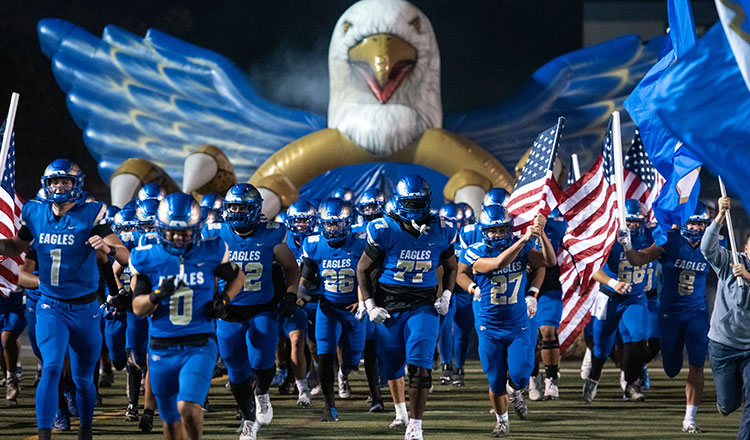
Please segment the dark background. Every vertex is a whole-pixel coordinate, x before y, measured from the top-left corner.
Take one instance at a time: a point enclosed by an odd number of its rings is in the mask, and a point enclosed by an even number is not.
[[[326,114],[328,91],[327,53],[330,34],[337,19],[353,0],[303,1],[225,1],[183,0],[178,1],[5,0],[0,7],[0,119],[5,114],[12,91],[21,94],[15,126],[17,163],[17,190],[22,197],[33,197],[39,187],[39,177],[48,163],[59,157],[70,157],[87,172],[86,189],[101,200],[108,201],[108,189],[96,171],[96,164],[83,143],[82,134],[67,111],[64,94],[54,81],[49,60],[41,53],[36,33],[37,22],[44,17],[64,17],[99,37],[106,24],[114,24],[140,36],[152,27],[224,55],[245,71],[260,95],[275,103]],[[510,96],[535,70],[554,57],[581,48],[585,42],[602,41],[624,33],[659,34],[666,24],[666,1],[580,0],[517,1],[513,0],[413,0],[432,22],[440,46],[442,69],[442,95],[445,115],[495,104]],[[700,32],[704,21],[714,23],[712,0],[692,0]]]
[[[330,35],[337,19],[353,1],[262,1],[208,2],[204,0],[158,1],[133,1],[55,0],[33,1],[12,0],[3,2],[0,24],[0,117],[5,114],[12,90],[21,94],[15,126],[17,157],[17,188],[22,197],[32,197],[39,187],[39,177],[48,163],[58,157],[66,156],[78,162],[87,174],[86,188],[102,200],[108,200],[108,191],[96,172],[96,164],[83,144],[82,133],[68,114],[64,94],[54,81],[49,60],[41,52],[36,34],[37,21],[45,16],[68,19],[99,37],[106,24],[114,24],[141,36],[152,27],[220,53],[232,60],[248,75],[260,94],[273,102],[326,114],[328,89],[327,52]],[[582,47],[582,1],[413,1],[432,21],[441,50],[444,111],[446,115],[499,102],[519,87],[538,67],[556,56]]]

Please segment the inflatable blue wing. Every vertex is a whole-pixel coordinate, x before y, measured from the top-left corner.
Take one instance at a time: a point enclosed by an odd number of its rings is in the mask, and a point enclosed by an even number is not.
[[[240,181],[247,180],[268,157],[283,146],[309,133],[326,127],[325,117],[306,112],[284,108],[269,103],[258,96],[243,74],[231,61],[216,53],[190,44],[153,29],[142,38],[112,25],[106,27],[100,39],[72,23],[59,19],[44,19],[38,23],[38,33],[43,52],[51,59],[56,80],[67,95],[67,105],[74,120],[84,132],[84,142],[98,163],[101,177],[107,180],[121,163],[132,157],[144,158],[161,167],[178,182],[182,179],[184,158],[200,146],[209,144],[219,147],[230,159]]]
[[[556,122],[559,116],[566,116],[566,123],[561,144],[561,152],[566,155],[577,152],[583,172],[593,162],[603,140],[610,114],[617,109],[621,111],[623,137],[633,137],[634,126],[621,105],[624,100],[656,61],[663,42],[663,37],[642,44],[636,35],[628,35],[607,42],[563,55],[549,62],[535,72],[530,80],[512,99],[497,106],[446,118],[444,128],[466,136],[491,153],[509,170],[513,170],[525,152],[529,149],[537,135]]]

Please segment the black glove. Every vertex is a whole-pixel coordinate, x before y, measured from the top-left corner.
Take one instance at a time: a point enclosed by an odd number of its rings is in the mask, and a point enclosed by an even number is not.
[[[131,309],[132,305],[132,292],[127,288],[120,288],[117,295],[110,298],[109,304],[114,307],[119,311],[126,311]]]
[[[222,295],[215,294],[212,302],[207,305],[207,315],[213,319],[222,319],[226,318],[227,314],[227,307],[229,303],[229,297],[225,294],[220,294]]]
[[[297,295],[292,292],[286,292],[282,299],[278,305],[278,312],[282,317],[286,317],[288,318],[293,316],[296,310],[296,305]]]
[[[177,278],[173,276],[167,278],[162,281],[158,288],[150,293],[150,302],[153,304],[159,304],[162,300],[167,298],[174,294],[177,289],[175,285],[175,278]]]

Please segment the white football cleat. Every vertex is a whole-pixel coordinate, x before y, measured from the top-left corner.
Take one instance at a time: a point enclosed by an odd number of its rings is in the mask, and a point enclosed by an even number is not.
[[[260,395],[255,395],[256,410],[257,410],[256,416],[257,422],[261,425],[266,425],[270,424],[273,418],[273,408],[271,404],[270,397],[268,393]]]
[[[423,433],[421,428],[417,428],[412,426],[408,426],[404,437],[405,440],[423,440]]]
[[[397,417],[390,423],[389,428],[394,429],[403,429],[407,426],[409,421],[407,417],[407,419],[405,419]]]
[[[256,440],[258,432],[260,428],[260,424],[256,421],[246,420],[242,422],[241,431],[239,438],[239,440]]]
[[[341,370],[339,370],[338,375],[338,396],[342,399],[347,399],[351,398],[351,389],[348,378],[344,376]]]
[[[542,382],[542,378],[541,373],[536,374],[538,375],[530,377],[529,388],[529,398],[533,401],[539,401],[543,399]]]
[[[299,393],[297,403],[296,403],[298,407],[307,408],[311,407],[311,398],[312,398],[311,394],[309,390],[306,390],[306,391]]]

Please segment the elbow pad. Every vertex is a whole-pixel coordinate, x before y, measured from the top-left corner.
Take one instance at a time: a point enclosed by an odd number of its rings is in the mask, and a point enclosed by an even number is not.
[[[232,261],[228,261],[220,264],[216,266],[213,272],[214,276],[223,280],[230,284],[238,275],[240,270],[238,265]]]

